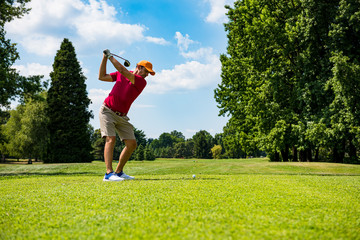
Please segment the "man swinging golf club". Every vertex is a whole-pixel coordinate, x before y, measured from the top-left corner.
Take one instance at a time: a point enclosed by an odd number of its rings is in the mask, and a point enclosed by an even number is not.
[[[106,138],[104,152],[104,156],[106,167],[106,172],[103,181],[115,181],[132,180],[135,178],[128,175],[123,172],[123,168],[136,148],[137,146],[133,125],[129,121],[127,114],[133,101],[137,98],[146,86],[146,78],[148,74],[155,75],[150,62],[144,60],[139,62],[134,71],[130,71],[117,61],[110,52],[109,50],[104,50],[104,53],[99,72],[99,80],[109,82],[116,82],[113,87],[111,92],[105,100],[99,112],[101,135]],[[113,154],[116,138],[116,131],[120,138],[125,144],[125,146],[120,155],[119,162],[114,173],[112,166]],[[106,69],[107,59],[111,62],[117,71],[109,74],[107,74]],[[128,64],[130,63],[126,60]]]

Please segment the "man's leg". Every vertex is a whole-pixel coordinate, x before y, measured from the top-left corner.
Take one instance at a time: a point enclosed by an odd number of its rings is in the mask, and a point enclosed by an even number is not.
[[[132,154],[136,148],[137,147],[137,143],[135,139],[131,139],[129,140],[124,140],[125,146],[120,155],[119,162],[115,172],[118,173],[122,172],[125,165],[130,158]]]
[[[106,166],[106,169],[107,173],[113,172],[112,164],[113,158],[113,153],[115,145],[116,140],[116,136],[107,136],[106,139],[106,141],[104,149],[104,158]]]

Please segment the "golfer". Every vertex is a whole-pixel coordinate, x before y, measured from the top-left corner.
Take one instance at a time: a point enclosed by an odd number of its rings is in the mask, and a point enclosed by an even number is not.
[[[103,181],[115,181],[132,180],[135,178],[128,175],[123,172],[123,168],[133,153],[137,146],[133,125],[129,121],[127,114],[131,105],[144,89],[147,84],[145,78],[149,75],[147,74],[155,75],[150,62],[144,60],[139,62],[134,71],[129,71],[112,56],[109,50],[105,50],[104,53],[99,72],[99,80],[109,82],[115,82],[111,92],[105,100],[99,112],[101,135],[106,138],[104,152],[104,156],[106,167],[106,172]],[[113,155],[116,139],[116,131],[121,139],[125,144],[125,148],[121,152],[118,165],[114,172],[112,167]],[[106,67],[108,59],[111,62],[117,71],[109,74],[107,74]]]

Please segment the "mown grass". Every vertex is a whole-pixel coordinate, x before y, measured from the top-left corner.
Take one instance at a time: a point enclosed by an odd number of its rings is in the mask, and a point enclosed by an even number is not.
[[[18,165],[12,164],[0,165],[0,239],[142,239],[359,239],[360,219],[360,166],[328,163],[272,163],[264,159],[222,160],[177,160],[161,159],[153,162],[129,162],[126,167],[127,173],[136,176],[136,181],[116,182],[102,182],[104,163],[96,162],[89,164],[48,164]],[[196,174],[196,178],[192,179],[192,174]]]

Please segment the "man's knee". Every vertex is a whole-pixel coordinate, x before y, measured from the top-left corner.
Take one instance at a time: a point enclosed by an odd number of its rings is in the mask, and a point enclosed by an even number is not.
[[[129,150],[134,151],[136,149],[137,145],[137,144],[136,140],[126,140],[124,141],[126,146]]]
[[[116,136],[106,136],[106,144],[113,145],[115,145],[116,141]]]

